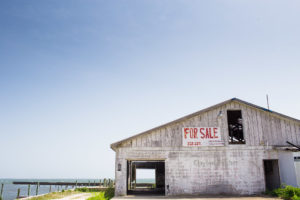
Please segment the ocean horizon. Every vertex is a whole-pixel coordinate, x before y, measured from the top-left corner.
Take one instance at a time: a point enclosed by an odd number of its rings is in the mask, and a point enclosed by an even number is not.
[[[4,184],[3,192],[2,196],[4,200],[11,200],[16,199],[18,189],[20,189],[20,196],[27,196],[28,190],[28,185],[19,185],[11,184],[15,181],[46,182],[77,182],[75,181],[86,183],[91,182],[89,183],[99,182],[99,181],[103,182],[104,178],[94,179],[69,179],[71,178],[65,179],[58,179],[60,178],[52,179],[31,179],[27,178],[23,179],[11,178],[3,178],[1,179],[0,180],[0,184]],[[50,186],[48,185],[40,185],[38,194],[45,194],[50,192]],[[51,188],[51,192],[57,191],[61,191],[62,189],[66,190],[72,188],[72,186],[67,187],[65,186],[52,186]],[[155,179],[137,179],[137,183],[155,183]],[[33,196],[36,194],[36,186],[31,184],[30,189],[30,195]]]

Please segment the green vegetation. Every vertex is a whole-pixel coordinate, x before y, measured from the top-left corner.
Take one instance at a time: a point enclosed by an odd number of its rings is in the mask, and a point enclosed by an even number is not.
[[[88,193],[95,192],[99,192],[107,190],[104,188],[90,188],[84,187],[82,188],[76,188],[75,191],[82,192],[90,192]]]
[[[110,200],[114,195],[114,188],[89,188],[83,187],[85,188],[78,188],[73,191],[71,190],[63,190],[60,192],[54,192],[46,194],[41,196],[35,197],[30,198],[30,200],[44,200],[57,199],[65,197],[70,195],[82,193],[93,193],[93,196],[88,199],[89,200]],[[1,197],[0,200],[2,200]]]
[[[63,197],[75,194],[76,194],[80,193],[76,191],[67,190],[63,192],[54,192],[46,194],[41,196],[35,197],[30,198],[30,200],[45,200],[56,199],[63,198]]]
[[[2,200],[2,197],[0,195],[0,200]]]
[[[114,195],[114,188],[110,188],[106,189],[106,190],[102,192],[98,192],[96,193],[91,197],[86,200],[110,200]]]
[[[267,192],[267,194],[271,194],[272,196],[276,196],[282,198],[286,200],[300,200],[300,188],[298,188],[286,185],[282,185],[281,187],[270,192]]]

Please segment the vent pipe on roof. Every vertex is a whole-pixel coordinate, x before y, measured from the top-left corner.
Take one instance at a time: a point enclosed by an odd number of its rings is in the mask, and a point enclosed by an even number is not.
[[[266,97],[268,110],[270,110],[269,104],[269,100],[268,95],[267,93]]]

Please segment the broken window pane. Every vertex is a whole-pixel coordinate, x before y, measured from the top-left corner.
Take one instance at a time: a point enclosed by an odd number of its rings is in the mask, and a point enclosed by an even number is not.
[[[229,134],[229,144],[245,144],[245,141],[243,133],[243,125],[242,114],[240,110],[236,110],[234,111],[227,111],[228,126]]]

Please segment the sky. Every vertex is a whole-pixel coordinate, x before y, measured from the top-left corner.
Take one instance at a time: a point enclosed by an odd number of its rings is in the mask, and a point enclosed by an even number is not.
[[[271,109],[295,118],[300,119],[299,91],[300,81],[300,0],[256,0],[213,0],[207,1],[179,0],[132,0],[128,1],[80,0],[2,0],[0,6],[0,178],[114,178],[114,151],[110,149],[110,144],[117,141],[226,100],[236,97],[258,105],[266,107],[266,94],[269,95]]]

